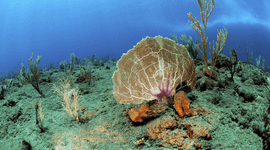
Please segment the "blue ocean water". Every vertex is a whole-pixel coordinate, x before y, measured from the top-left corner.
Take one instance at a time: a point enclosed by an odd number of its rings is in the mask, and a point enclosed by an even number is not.
[[[179,37],[183,34],[190,36],[194,39],[201,37],[189,26],[187,13],[191,12],[201,23],[200,10],[196,0],[89,0],[4,0],[0,0],[0,74],[3,75],[11,71],[19,71],[23,62],[27,69],[28,60],[33,52],[35,61],[38,55],[42,56],[40,67],[45,67],[51,62],[58,65],[61,61],[68,60],[72,52],[77,56],[83,58],[92,53],[99,57],[119,57],[130,49],[135,45],[143,38],[147,36],[153,37],[159,35],[170,38],[170,34],[175,34]],[[270,63],[269,57],[270,45],[270,0],[261,0],[257,1],[251,0],[217,0],[213,11],[208,20],[207,29],[207,35],[210,41],[217,40],[217,29],[223,29],[223,25],[227,29],[229,34],[223,54],[229,54],[231,48],[235,48],[239,60],[247,61],[246,48],[253,52],[254,60],[261,55],[266,61],[268,67]]]

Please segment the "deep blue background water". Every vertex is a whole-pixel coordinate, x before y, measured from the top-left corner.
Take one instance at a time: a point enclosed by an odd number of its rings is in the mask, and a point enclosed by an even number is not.
[[[42,56],[40,67],[46,66],[50,62],[58,64],[64,60],[68,60],[71,53],[83,58],[89,54],[94,53],[98,57],[110,56],[117,57],[125,53],[135,45],[143,38],[147,36],[153,37],[159,35],[167,38],[171,34],[176,34],[179,38],[183,33],[194,38],[200,38],[198,34],[189,26],[187,13],[190,12],[201,21],[199,12],[199,7],[196,0],[75,0],[0,0],[0,73],[4,74],[8,71],[20,71],[22,61],[28,69],[28,61],[33,51],[35,60],[38,55]],[[270,45],[270,0],[261,0],[257,1],[251,0],[216,0],[216,4],[213,12],[209,18],[207,26],[209,41],[216,40],[217,34],[217,29],[223,29],[224,25],[229,33],[225,48],[222,52],[224,54],[229,54],[231,48],[235,48],[240,60],[246,61],[246,54],[244,42],[254,53],[254,64],[256,59],[261,55],[265,58],[268,67],[270,63],[269,57]]]

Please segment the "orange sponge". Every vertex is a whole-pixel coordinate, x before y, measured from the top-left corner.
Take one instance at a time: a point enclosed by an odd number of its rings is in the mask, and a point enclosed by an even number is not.
[[[129,116],[133,122],[143,122],[143,118],[147,116],[147,113],[149,109],[148,105],[145,104],[143,105],[139,108],[139,111],[136,111],[136,110],[132,108],[128,113]]]
[[[190,104],[189,99],[185,96],[185,92],[181,91],[179,91],[174,97],[174,107],[179,115],[181,117],[188,116],[186,115],[193,114],[193,111],[190,110]]]

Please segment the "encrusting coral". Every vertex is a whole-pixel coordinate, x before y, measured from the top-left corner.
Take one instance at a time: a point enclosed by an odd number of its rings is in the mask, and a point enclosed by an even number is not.
[[[194,63],[185,47],[176,43],[172,40],[158,36],[153,38],[147,37],[143,39],[134,47],[121,57],[117,64],[118,70],[114,73],[113,77],[114,87],[114,96],[116,100],[123,104],[128,104],[130,103],[139,104],[146,100],[150,101],[155,99],[167,97],[173,95],[175,92],[176,88],[181,82],[185,82],[191,89],[193,91],[196,81],[195,74],[195,70]],[[164,90],[164,83],[167,83],[166,88]],[[161,84],[163,87],[161,90]]]

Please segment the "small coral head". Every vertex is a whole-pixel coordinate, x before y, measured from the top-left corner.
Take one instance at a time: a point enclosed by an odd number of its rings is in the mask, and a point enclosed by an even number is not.
[[[166,102],[166,98],[174,94],[176,92],[173,90],[173,86],[169,91],[170,77],[170,75],[168,75],[167,79],[166,88],[164,88],[164,83],[160,84],[158,87],[160,91],[158,94],[153,94],[149,89],[150,94],[155,97],[156,97],[156,98],[160,104],[161,101],[164,105]],[[162,84],[162,88],[161,86]]]

